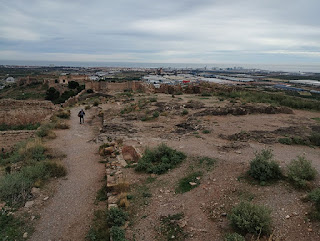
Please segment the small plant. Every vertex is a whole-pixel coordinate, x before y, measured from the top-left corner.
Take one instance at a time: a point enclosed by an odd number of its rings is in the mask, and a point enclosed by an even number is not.
[[[121,228],[117,226],[113,226],[110,230],[110,235],[113,241],[126,241],[127,239],[125,237],[125,231]]]
[[[296,187],[301,188],[306,188],[308,185],[308,181],[314,180],[315,177],[317,172],[312,166],[310,161],[305,159],[305,157],[299,156],[298,157],[298,158],[291,161],[289,165],[288,166],[288,178]]]
[[[283,137],[285,138],[280,138],[278,139],[279,143],[287,145],[292,145],[292,139],[287,137]]]
[[[176,187],[176,192],[178,193],[182,193],[187,192],[195,188],[200,185],[200,178],[202,177],[203,173],[201,172],[194,172],[192,173],[181,179],[180,179],[177,189]]]
[[[309,138],[310,141],[312,145],[319,146],[320,146],[320,133],[313,132]]]
[[[9,211],[8,211],[4,209],[0,209],[0,240],[22,240],[23,233],[25,232],[26,227],[24,221],[14,215],[10,214]]]
[[[175,167],[183,161],[186,157],[187,156],[183,153],[170,148],[164,144],[162,144],[157,147],[153,149],[151,149],[147,148],[142,157],[139,161],[137,167],[134,169],[137,171],[145,172],[149,173],[162,174]]]
[[[108,210],[106,218],[107,218],[108,225],[109,227],[116,226],[123,226],[128,219],[128,214],[124,211],[122,209],[116,208],[110,208],[112,209]]]
[[[207,92],[204,92],[200,95],[206,97],[212,96],[211,95],[211,93]]]
[[[181,114],[182,115],[188,115],[189,113],[187,109],[184,109]]]
[[[315,209],[310,212],[309,215],[313,220],[320,220],[320,188],[317,188],[313,190],[313,191],[308,194],[307,198],[314,203],[315,207]]]
[[[55,128],[58,129],[68,129],[71,127],[69,125],[63,122],[59,122],[55,124]]]
[[[166,240],[172,240],[181,241],[186,239],[187,235],[179,225],[178,222],[180,220],[184,217],[184,214],[182,213],[177,213],[177,214],[165,216],[163,216],[160,218],[161,226],[160,230],[163,236],[164,235],[166,238]]]
[[[98,210],[94,212],[94,215],[93,224],[86,237],[88,240],[93,241],[108,241],[110,240],[110,236],[109,231],[107,220],[107,212],[102,210]]]
[[[158,113],[157,111],[153,113],[153,118],[158,118],[159,116],[159,111]]]
[[[70,114],[71,116],[70,111],[71,110],[59,110],[56,115],[58,117],[64,119],[70,119]]]
[[[206,129],[201,132],[204,134],[208,134],[212,131]]]
[[[38,128],[38,129],[36,133],[37,136],[40,137],[46,137],[52,135],[51,133],[53,128],[54,128],[54,124],[50,123],[46,123],[42,125]]]
[[[96,100],[93,104],[93,106],[98,106],[99,104],[98,100],[97,102]]]
[[[231,220],[231,225],[237,230],[244,234],[248,233],[257,234],[255,235],[264,234],[269,234],[271,230],[271,217],[270,215],[271,211],[265,207],[249,203],[250,202],[242,202],[236,206],[232,209],[231,214],[227,216]]]
[[[245,238],[241,235],[237,233],[229,233],[231,234],[227,234],[224,238],[224,241],[245,241]]]
[[[250,168],[248,172],[248,175],[257,180],[262,184],[269,181],[276,180],[280,179],[282,176],[281,170],[278,163],[273,160],[272,161],[273,155],[271,151],[272,150],[268,150],[264,149],[259,153],[257,153],[255,158],[250,162]]]
[[[148,100],[151,102],[157,102],[157,98],[155,97],[153,97]]]

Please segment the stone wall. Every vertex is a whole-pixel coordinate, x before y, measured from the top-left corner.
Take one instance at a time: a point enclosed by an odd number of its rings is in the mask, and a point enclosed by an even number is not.
[[[139,81],[131,81],[115,83],[109,82],[100,81],[102,82],[92,81],[87,81],[86,84],[86,89],[91,89],[98,92],[120,91],[129,90],[135,91],[142,90],[140,91],[145,91],[149,89],[147,84],[143,82]]]
[[[56,107],[49,101],[18,100],[8,99],[0,99],[0,124],[15,125],[34,124],[43,121],[48,115],[52,114]]]
[[[12,150],[13,146],[20,142],[28,139],[34,136],[35,134],[35,130],[22,130],[20,131],[1,131],[0,134],[0,152],[3,147],[6,152]]]

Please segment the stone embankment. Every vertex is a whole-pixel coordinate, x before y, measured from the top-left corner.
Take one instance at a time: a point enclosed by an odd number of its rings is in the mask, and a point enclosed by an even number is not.
[[[5,151],[10,151],[11,148],[15,145],[20,142],[28,139],[33,137],[35,133],[35,130],[21,130],[19,131],[0,131],[0,149],[4,148]]]

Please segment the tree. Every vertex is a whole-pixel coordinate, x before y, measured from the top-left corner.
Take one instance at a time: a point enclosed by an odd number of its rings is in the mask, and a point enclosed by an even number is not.
[[[60,92],[53,87],[51,87],[46,91],[46,95],[45,99],[47,100],[51,100],[52,101],[58,99],[60,96]]]

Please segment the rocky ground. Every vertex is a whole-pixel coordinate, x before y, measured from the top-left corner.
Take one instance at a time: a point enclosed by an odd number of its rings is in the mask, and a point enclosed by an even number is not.
[[[213,96],[207,97],[186,94],[173,96],[164,94],[150,95],[145,94],[125,95],[114,95],[115,97],[100,100],[100,113],[104,120],[100,133],[94,140],[101,144],[115,142],[115,148],[121,152],[121,146],[133,146],[141,155],[146,147],[153,147],[163,143],[185,153],[188,157],[183,164],[163,175],[150,175],[138,173],[131,168],[121,168],[120,160],[116,154],[106,157],[108,171],[114,176],[115,172],[121,176],[121,180],[130,183],[129,195],[133,197],[128,208],[131,219],[126,231],[129,240],[162,240],[161,219],[166,215],[182,214],[179,225],[185,234],[184,240],[222,240],[225,234],[232,231],[226,216],[233,206],[243,200],[251,200],[255,203],[265,205],[272,210],[274,240],[320,240],[320,223],[310,221],[305,214],[310,211],[311,203],[300,201],[306,192],[294,190],[288,183],[283,181],[267,186],[261,186],[249,183],[242,178],[256,152],[266,148],[272,149],[275,157],[283,168],[293,159],[300,155],[304,155],[320,173],[320,149],[308,146],[279,144],[278,139],[292,135],[304,136],[319,128],[319,122],[311,118],[319,117],[319,113],[275,107],[262,104],[245,104],[238,102],[223,101]],[[188,192],[181,194],[175,192],[178,181],[191,170],[200,170],[204,173],[200,180],[200,186]],[[215,164],[199,164],[199,157],[209,157],[216,160]],[[319,176],[313,185],[319,185]]]

